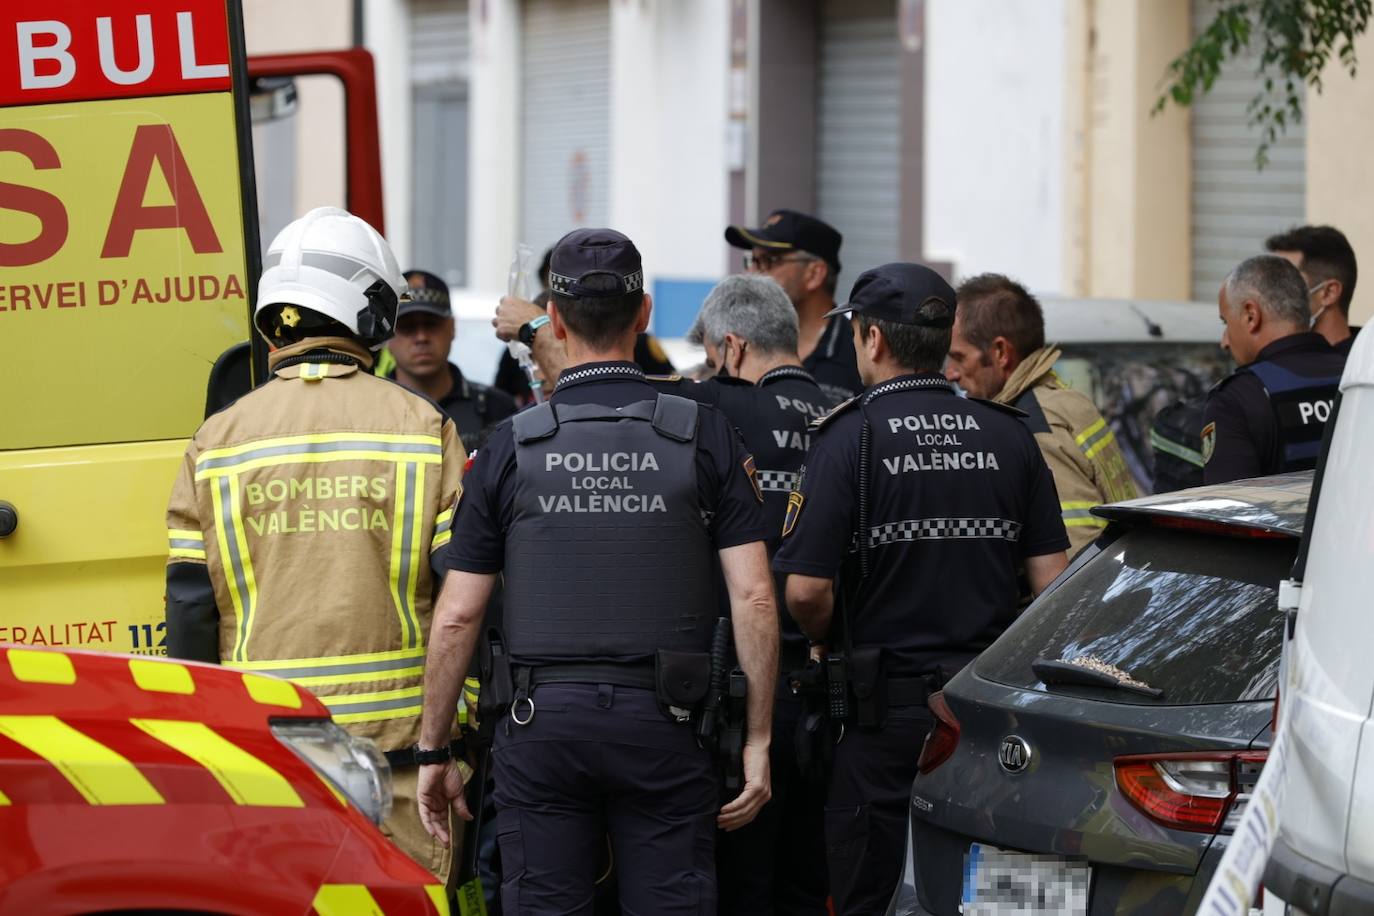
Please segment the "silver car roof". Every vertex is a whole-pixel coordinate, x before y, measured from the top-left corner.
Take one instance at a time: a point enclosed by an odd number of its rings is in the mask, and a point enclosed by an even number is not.
[[[1295,537],[1302,535],[1314,472],[1306,471],[1299,473],[1241,480],[1166,493],[1105,505],[1091,511],[1098,516],[1118,521],[1144,521],[1153,516],[1173,516],[1289,535]]]

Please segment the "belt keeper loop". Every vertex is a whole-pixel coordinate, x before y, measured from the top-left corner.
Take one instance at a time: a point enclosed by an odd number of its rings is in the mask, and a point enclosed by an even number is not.
[[[510,712],[510,719],[518,725],[525,726],[532,722],[535,712],[535,706],[531,696],[531,685],[532,669],[528,665],[515,668],[515,693]],[[522,719],[519,713],[522,703],[528,704],[528,715]]]

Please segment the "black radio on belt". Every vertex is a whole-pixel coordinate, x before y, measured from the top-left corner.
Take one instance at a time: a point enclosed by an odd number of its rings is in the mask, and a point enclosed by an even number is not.
[[[850,712],[848,666],[844,654],[836,653],[828,656],[825,660],[827,712],[831,721],[843,721],[849,718]]]

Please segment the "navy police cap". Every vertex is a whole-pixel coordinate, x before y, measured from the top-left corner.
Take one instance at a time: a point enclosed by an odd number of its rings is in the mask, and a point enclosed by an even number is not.
[[[836,275],[841,269],[839,254],[843,238],[835,228],[814,216],[786,209],[772,211],[762,227],[754,228],[732,225],[725,230],[724,237],[728,244],[741,249],[760,248],[780,251],[797,250],[808,253],[827,262]]]
[[[404,276],[409,292],[409,299],[401,301],[398,308],[398,316],[422,312],[445,318],[452,317],[449,288],[442,278],[429,271],[413,269],[405,272]]]
[[[887,264],[863,272],[853,286],[848,302],[831,310],[825,317],[847,312],[864,315],[870,318],[905,324],[936,328],[952,327],[956,305],[956,294],[952,287],[935,271],[921,264],[900,262]]]
[[[617,231],[605,228],[584,228],[567,233],[554,247],[549,267],[549,286],[552,293],[570,298],[593,297],[613,297],[641,291],[644,286],[641,256],[632,241]],[[587,283],[591,277],[610,277],[615,283]]]

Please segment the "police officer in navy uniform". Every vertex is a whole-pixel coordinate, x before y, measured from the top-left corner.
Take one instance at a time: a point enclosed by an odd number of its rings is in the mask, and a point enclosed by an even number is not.
[[[1320,334],[1343,356],[1349,356],[1357,330],[1349,325],[1349,314],[1357,278],[1357,262],[1354,252],[1343,232],[1329,225],[1302,225],[1267,238],[1264,245],[1269,252],[1284,258],[1298,268],[1306,284],[1312,313],[1311,330]]]
[[[1018,569],[1023,568],[1037,594],[1066,566],[1068,543],[1051,474],[1019,410],[959,396],[941,374],[955,312],[955,292],[935,272],[921,265],[898,262],[861,274],[844,309],[852,312],[856,353],[867,390],[817,423],[798,490],[791,501],[774,569],[787,574],[786,595],[789,610],[820,653],[841,653],[848,671],[850,711],[834,757],[825,817],[832,894],[838,914],[883,914],[900,877],[910,789],[924,738],[932,722],[927,696],[999,635],[1013,619],[1018,602]]]
[[[400,305],[395,334],[388,344],[389,360],[379,361],[379,374],[431,399],[455,423],[468,453],[476,450],[496,423],[513,414],[516,409],[515,401],[504,391],[469,380],[448,357],[456,333],[448,286],[439,276],[427,271],[413,269],[404,274],[412,298]]]
[[[437,760],[495,577],[505,573],[505,642],[512,660],[513,701],[496,729],[494,755],[498,834],[505,877],[501,897],[506,914],[588,913],[604,836],[612,845],[622,908],[627,913],[712,912],[715,897],[714,842],[717,826],[732,831],[750,822],[768,799],[770,727],[778,631],[759,495],[749,454],[723,414],[690,400],[657,393],[630,359],[636,333],[647,327],[650,311],[639,254],[628,238],[607,228],[572,231],[556,245],[551,272],[550,331],[565,343],[572,367],[562,373],[549,403],[523,412],[498,427],[466,476],[430,645],[420,748],[422,815],[431,834],[447,842],[447,808],[467,816],[456,766]],[[708,652],[717,611],[712,561],[719,561],[729,593],[736,652],[749,681],[743,791],[721,808],[715,766],[684,715],[699,678],[662,676]]]
[[[1286,259],[1270,254],[1245,260],[1232,271],[1219,291],[1219,314],[1225,326],[1220,344],[1233,355],[1240,368],[1209,391],[1203,412],[1202,449],[1204,482],[1211,483],[1314,468],[1346,359],[1319,334],[1309,330],[1311,318],[1307,285],[1299,271]]]
[[[803,367],[797,353],[798,317],[783,289],[769,277],[744,273],[723,279],[707,296],[687,339],[703,346],[714,377],[698,383],[674,377],[651,379],[657,388],[717,407],[738,429],[757,464],[757,476],[764,498],[770,558],[777,550],[787,503],[810,442],[809,424],[829,411],[835,404]],[[771,769],[773,798],[749,827],[720,837],[717,853],[720,913],[762,916],[769,914],[825,914],[828,891],[823,832],[823,795],[816,790],[819,767],[801,771],[795,742],[804,704],[789,690],[787,674],[806,667],[808,643],[789,614],[781,613],[780,679],[774,711]]]
[[[799,315],[799,351],[804,366],[828,394],[838,401],[855,395],[862,387],[848,325],[842,317],[833,315],[840,264],[839,253],[843,237],[834,227],[815,217],[792,210],[775,210],[760,228],[726,227],[725,240],[734,247],[745,249],[744,265],[747,270],[772,277],[784,289]]]

